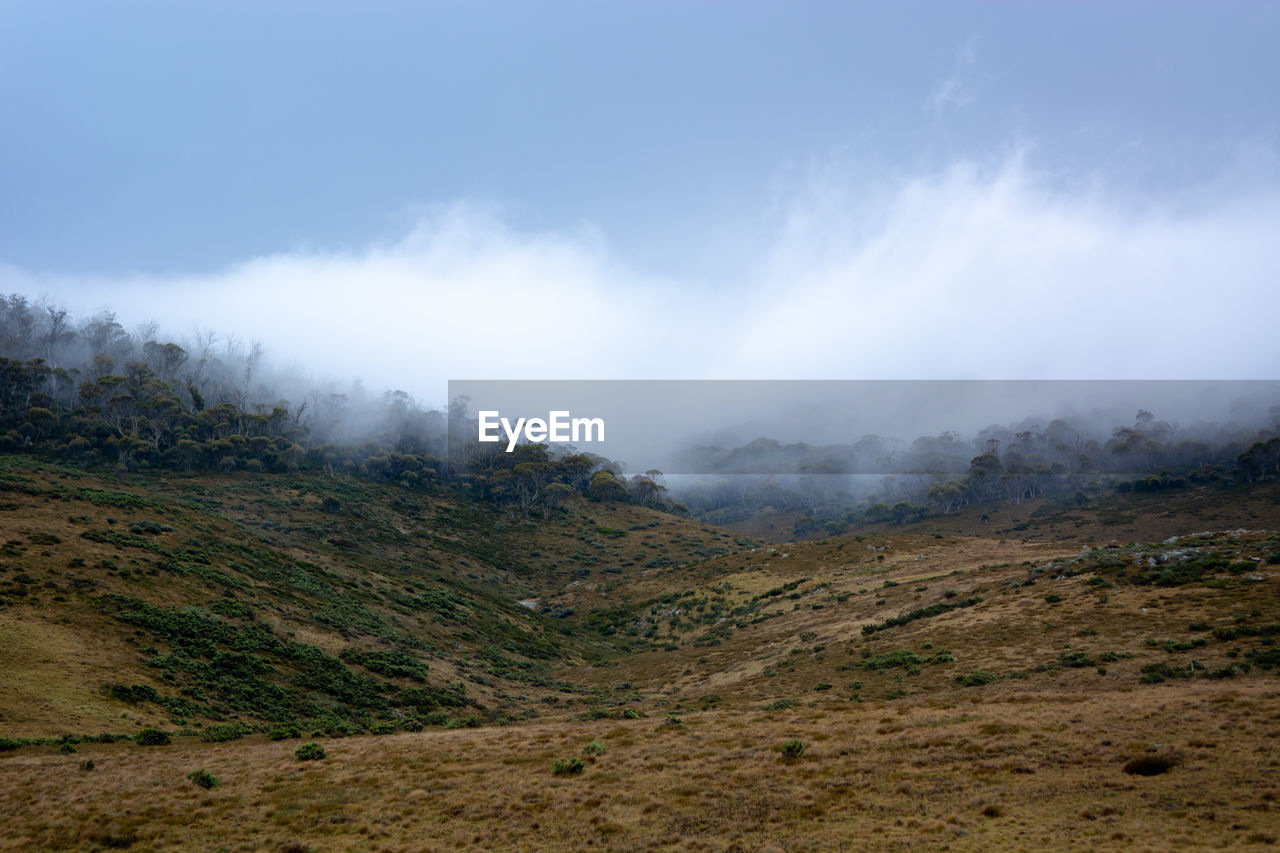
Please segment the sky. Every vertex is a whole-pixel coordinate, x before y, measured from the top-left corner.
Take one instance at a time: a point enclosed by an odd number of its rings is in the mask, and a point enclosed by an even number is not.
[[[1280,334],[1280,3],[1274,2],[574,2],[2,2],[0,25],[0,290],[50,299],[83,318],[109,308],[127,325],[155,318],[171,338],[206,329],[261,340],[274,364],[442,402],[446,379],[1276,378]]]

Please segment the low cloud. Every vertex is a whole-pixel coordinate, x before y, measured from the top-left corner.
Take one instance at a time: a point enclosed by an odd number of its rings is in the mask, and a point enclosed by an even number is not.
[[[1280,256],[1272,246],[1280,227],[1280,195],[1273,183],[1247,191],[1232,181],[1189,201],[1135,202],[1096,182],[1075,187],[1037,172],[1019,152],[991,166],[961,162],[941,172],[886,182],[871,194],[827,178],[792,189],[763,241],[739,247],[752,272],[743,280],[711,282],[650,275],[617,255],[597,233],[518,232],[493,208],[457,203],[425,217],[403,238],[352,252],[289,252],[246,261],[215,275],[111,278],[65,277],[0,268],[0,288],[61,302],[83,316],[110,307],[126,325],[154,317],[172,337],[193,333],[197,325],[263,341],[274,364],[341,379],[359,376],[372,388],[401,388],[428,402],[441,403],[449,378],[1273,378],[1280,343],[1269,326],[1280,313]]]

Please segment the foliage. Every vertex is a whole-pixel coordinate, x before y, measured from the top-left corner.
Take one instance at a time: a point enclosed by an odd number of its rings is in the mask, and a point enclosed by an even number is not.
[[[760,706],[760,710],[783,710],[791,708],[795,705],[794,699],[788,698],[781,698],[770,703]]]
[[[986,685],[1000,680],[999,675],[979,670],[955,677],[956,681],[962,686],[969,687]]]
[[[1072,652],[1060,654],[1058,661],[1062,666],[1070,668],[1084,668],[1096,666],[1097,662],[1093,657],[1084,652]]]
[[[134,737],[135,743],[142,746],[163,745],[167,745],[171,743],[172,739],[169,733],[155,728],[144,728]]]
[[[236,722],[209,725],[201,734],[201,740],[205,742],[227,742],[242,738],[251,731],[248,727]]]
[[[794,759],[799,758],[805,751],[807,746],[803,741],[793,738],[783,742],[779,748],[781,755],[786,759]]]
[[[319,760],[326,758],[326,751],[320,744],[313,741],[310,741],[297,747],[294,753],[295,758],[299,761]]]
[[[853,523],[903,522],[988,501],[1019,502],[1055,493],[1071,509],[1091,502],[1081,487],[1103,472],[1121,478],[1116,490],[1141,495],[1236,478],[1246,483],[1280,478],[1280,438],[1270,430],[1233,425],[1216,432],[1179,430],[1141,409],[1133,422],[1102,430],[1061,418],[1020,432],[987,430],[965,442],[954,433],[917,437],[906,452],[893,453],[884,439],[868,435],[855,444],[820,447],[761,439],[739,449],[706,448],[708,469],[883,474],[884,459],[894,459],[894,473],[933,472],[936,476],[890,499],[859,501],[847,492],[819,496],[761,481],[747,489],[720,487],[696,490],[675,507],[657,470],[624,478],[620,465],[585,452],[556,458],[545,444],[523,444],[508,454],[478,440],[477,422],[462,399],[451,401],[447,411],[428,410],[397,390],[357,404],[345,396],[303,389],[296,400],[286,399],[264,379],[261,348],[229,345],[218,353],[209,334],[185,344],[154,339],[153,330],[131,334],[108,311],[72,325],[66,311],[14,294],[0,300],[0,451],[36,452],[81,464],[113,465],[121,470],[333,472],[420,490],[443,484],[520,516],[556,514],[568,496],[699,513],[794,505],[812,507],[795,529],[841,531]],[[349,504],[333,494],[320,496],[319,510],[334,516]]]
[[[218,778],[204,769],[200,769],[188,773],[187,778],[191,780],[194,784],[206,789],[210,789],[219,786],[220,782]]]
[[[296,739],[302,737],[302,728],[297,722],[289,721],[277,725],[271,728],[268,732],[269,739],[275,741],[287,739]]]
[[[582,773],[585,768],[585,766],[581,759],[575,756],[565,759],[554,759],[552,763],[552,770],[554,775],[574,775]]]
[[[466,700],[462,685],[404,688],[355,673],[342,661],[307,643],[278,637],[269,625],[258,621],[233,621],[201,608],[163,608],[135,599],[117,596],[103,600],[103,606],[119,620],[146,630],[170,646],[170,653],[148,659],[148,664],[172,676],[180,675],[212,704],[206,706],[186,698],[164,697],[148,685],[108,685],[108,693],[119,700],[131,702],[154,701],[176,714],[217,713],[216,708],[282,721],[331,713],[335,702],[349,713],[384,710],[395,704],[426,708],[462,706]],[[382,674],[401,675],[416,681],[425,681],[425,665],[403,652],[349,652],[344,656]],[[330,700],[322,706],[312,698],[318,695]]]
[[[863,635],[868,636],[887,629],[904,625],[916,620],[941,615],[956,609],[971,607],[981,603],[982,598],[975,596],[955,603],[941,602],[911,611],[878,623],[870,623],[863,626],[861,630]]]
[[[908,669],[908,671],[919,672],[921,667],[926,661],[917,654],[910,650],[901,649],[874,656],[863,662],[861,667],[865,670],[880,672],[890,669],[900,667]]]

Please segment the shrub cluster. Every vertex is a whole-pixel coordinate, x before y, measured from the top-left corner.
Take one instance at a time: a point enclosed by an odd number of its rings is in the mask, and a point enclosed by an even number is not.
[[[314,741],[310,741],[299,746],[294,753],[295,757],[298,761],[319,760],[326,757],[326,752],[322,746]]]
[[[786,759],[794,759],[799,758],[805,751],[807,746],[803,741],[793,738],[783,742],[779,748],[781,755]]]
[[[134,739],[137,744],[142,746],[163,745],[167,745],[171,743],[172,739],[169,733],[155,728],[145,728],[138,732]]]
[[[189,773],[188,778],[195,784],[206,789],[210,789],[219,786],[220,782],[216,776],[203,769],[199,769]]]
[[[582,773],[585,768],[585,764],[577,756],[566,759],[555,759],[552,763],[552,770],[554,775],[574,775]]]

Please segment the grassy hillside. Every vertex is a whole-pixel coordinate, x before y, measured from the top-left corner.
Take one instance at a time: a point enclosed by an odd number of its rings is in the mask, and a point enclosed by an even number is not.
[[[733,536],[693,523],[633,507],[579,503],[546,520],[516,521],[493,507],[451,495],[312,475],[132,476],[119,481],[18,457],[0,463],[0,664],[8,676],[0,690],[0,736],[35,736],[74,732],[126,732],[141,725],[200,726],[209,721],[277,722],[300,720],[364,728],[377,724],[476,718],[475,722],[530,714],[544,700],[582,693],[553,672],[562,663],[604,659],[647,644],[595,618],[590,605],[556,613],[535,603],[566,587],[591,585],[737,548]]]
[[[1139,495],[1093,511],[1103,516],[1124,513],[1131,533],[1148,523],[1153,537],[1113,541],[1116,526],[1094,522],[1063,537],[1061,516],[1034,506],[1021,508],[1029,524],[998,515],[951,518],[818,541],[776,543],[705,561],[667,576],[637,578],[632,596],[651,603],[639,616],[662,648],[571,671],[570,678],[624,695],[654,696],[673,707],[736,707],[877,700],[968,692],[982,683],[986,693],[1035,688],[1120,688],[1186,677],[1230,680],[1272,673],[1280,660],[1271,645],[1280,628],[1280,486],[1267,484],[1241,491],[1205,490],[1174,503]],[[988,536],[946,535],[939,528],[990,530]],[[1218,532],[1205,531],[1205,520],[1218,524]]]
[[[9,845],[29,849],[584,849],[836,849],[862,846],[992,849],[1210,848],[1276,844],[1280,762],[1275,756],[1280,669],[1280,485],[1093,498],[1088,504],[1038,501],[862,530],[826,540],[771,543],[636,507],[574,501],[550,516],[521,519],[451,494],[312,475],[102,477],[9,457],[0,470],[0,736],[0,812]],[[324,746],[324,759],[297,761],[298,735]],[[168,730],[173,744],[145,747],[144,727]],[[204,789],[188,776],[201,769],[221,783]],[[129,741],[87,737],[97,732],[133,734]]]

